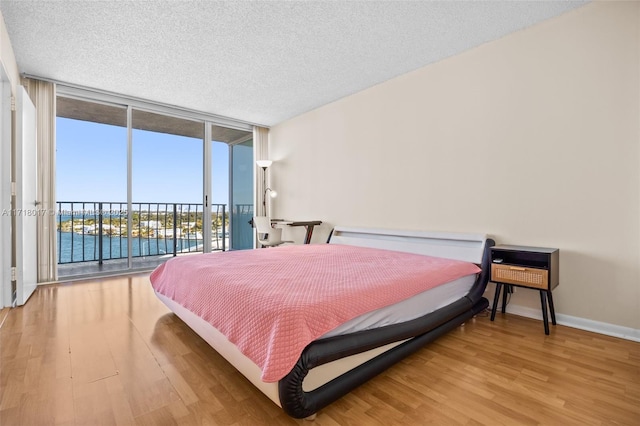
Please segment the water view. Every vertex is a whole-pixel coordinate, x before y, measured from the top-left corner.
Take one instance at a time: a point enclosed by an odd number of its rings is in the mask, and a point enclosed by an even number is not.
[[[130,249],[132,257],[158,256],[203,251],[203,216],[201,204],[139,203],[134,204],[134,210],[131,215],[132,221],[131,238],[128,237],[127,213],[123,209],[124,203],[80,202],[59,202],[57,226],[58,264],[127,258]],[[228,246],[228,219],[225,205],[214,205],[212,213],[212,250],[226,250]]]
[[[79,234],[58,231],[58,249],[59,263],[65,263],[100,260],[99,251],[99,240],[97,235]],[[132,238],[131,248],[133,257],[157,256],[174,253],[173,240],[161,239]],[[112,237],[102,235],[102,260],[128,258],[129,239],[125,237]],[[177,239],[177,253],[196,251],[202,251],[203,239]]]

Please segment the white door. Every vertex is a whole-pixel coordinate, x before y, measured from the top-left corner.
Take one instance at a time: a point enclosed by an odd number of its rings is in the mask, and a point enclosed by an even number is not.
[[[24,304],[34,291],[37,285],[37,236],[36,232],[38,208],[36,187],[37,181],[36,117],[36,110],[23,86],[18,86],[16,108],[16,147],[15,151],[16,179],[16,207],[15,216],[16,248],[16,304],[19,306]]]
[[[0,117],[0,207],[2,212],[0,215],[0,308],[11,306],[13,301],[12,294],[12,287],[10,270],[12,258],[11,227],[11,131],[11,86],[4,71],[4,67],[0,66],[0,96],[1,100]]]

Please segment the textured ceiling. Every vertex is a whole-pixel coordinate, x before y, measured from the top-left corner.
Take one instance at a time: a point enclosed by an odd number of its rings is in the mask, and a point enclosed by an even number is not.
[[[565,12],[585,3],[564,1],[407,1],[130,1],[1,1],[0,6],[21,73],[169,104],[263,125],[272,125],[392,78]]]

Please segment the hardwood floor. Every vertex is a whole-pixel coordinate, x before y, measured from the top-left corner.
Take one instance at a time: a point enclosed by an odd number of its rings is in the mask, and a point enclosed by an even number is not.
[[[40,287],[24,307],[0,312],[3,322],[0,331],[0,425],[100,425],[104,424],[143,425],[263,425],[297,424],[320,425],[540,425],[640,425],[640,344],[561,326],[551,327],[551,336],[545,336],[540,322],[512,315],[498,315],[493,323],[481,315],[443,337],[321,411],[314,422],[290,419],[165,307],[152,292],[147,275]]]

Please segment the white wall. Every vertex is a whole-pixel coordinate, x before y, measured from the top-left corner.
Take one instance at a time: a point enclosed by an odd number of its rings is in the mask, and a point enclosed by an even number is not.
[[[13,93],[15,93],[16,86],[20,84],[18,67],[8,34],[2,13],[0,11],[0,63],[4,70],[11,84]]]
[[[10,294],[11,290],[10,277],[11,253],[11,216],[6,214],[10,209],[11,186],[10,182],[11,130],[10,126],[11,114],[9,109],[10,97],[12,93],[16,93],[16,88],[19,84],[19,77],[18,68],[1,12],[0,13],[0,86],[0,96],[2,103],[0,110],[0,308],[10,304]]]
[[[276,161],[270,170],[273,187],[279,191],[272,215],[292,219],[321,219],[327,223],[315,233],[313,242],[323,242],[334,224],[434,230],[488,232],[500,243],[555,247],[561,250],[560,285],[554,292],[557,313],[640,330],[640,77],[639,2],[597,2],[369,89],[274,126],[270,135],[270,157]],[[519,290],[510,303],[539,309],[538,292]],[[294,229],[287,235],[300,240],[302,230]]]

